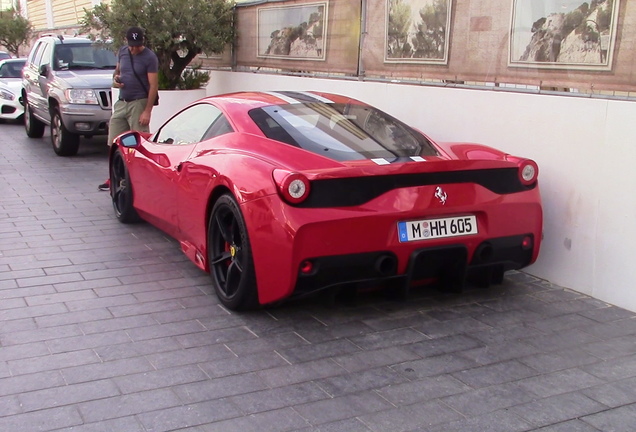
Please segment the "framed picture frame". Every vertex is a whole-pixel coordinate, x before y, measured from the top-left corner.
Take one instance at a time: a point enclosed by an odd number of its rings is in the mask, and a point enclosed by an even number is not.
[[[448,64],[448,59],[452,6],[452,0],[386,0],[385,63],[392,63]]]
[[[554,69],[611,70],[617,35],[617,25],[620,0],[592,0],[586,3],[579,0],[534,0],[530,2],[526,0],[513,0],[509,50],[509,66]]]
[[[270,7],[261,7],[257,9],[257,57],[273,58],[293,60],[311,60],[324,61],[326,57],[326,41],[328,17],[328,3],[324,1],[291,5]]]

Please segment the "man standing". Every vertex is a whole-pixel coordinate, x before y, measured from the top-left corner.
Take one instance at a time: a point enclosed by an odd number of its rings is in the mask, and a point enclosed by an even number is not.
[[[139,27],[130,27],[126,33],[127,45],[120,48],[118,55],[118,61],[113,76],[113,87],[119,88],[119,98],[115,103],[109,125],[108,146],[112,145],[114,139],[120,134],[130,130],[148,132],[153,107],[158,95],[158,59],[155,53],[144,45],[144,31]],[[99,185],[99,190],[110,190],[110,181],[108,180],[103,184]]]

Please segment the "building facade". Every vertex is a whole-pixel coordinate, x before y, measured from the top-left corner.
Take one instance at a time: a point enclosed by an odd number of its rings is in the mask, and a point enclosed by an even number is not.
[[[89,9],[102,2],[98,0],[19,0],[22,12],[25,17],[30,20],[36,32],[41,32],[54,29],[75,28],[84,14],[84,8]]]

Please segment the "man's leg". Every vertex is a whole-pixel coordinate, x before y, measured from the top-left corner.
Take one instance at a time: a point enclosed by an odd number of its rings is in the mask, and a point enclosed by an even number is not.
[[[147,103],[147,99],[142,99],[136,100],[127,104],[128,114],[128,121],[131,130],[143,132],[150,132],[149,125],[143,126],[139,124],[139,119],[145,108]]]
[[[130,130],[130,129],[126,115],[126,102],[118,100],[114,103],[113,112],[109,124],[109,129],[107,145],[111,146],[115,137],[124,132]],[[108,178],[104,183],[99,185],[97,190],[104,191],[110,191],[110,179]]]
[[[112,115],[109,123],[108,146],[112,145],[113,141],[118,135],[127,131],[131,129],[128,121],[127,114],[128,109],[127,105],[132,104],[119,100],[115,102],[115,103]]]

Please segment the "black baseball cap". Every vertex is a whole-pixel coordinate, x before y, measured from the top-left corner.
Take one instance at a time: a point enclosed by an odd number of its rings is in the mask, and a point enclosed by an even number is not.
[[[126,31],[126,36],[129,46],[139,46],[143,45],[144,41],[144,30],[139,27],[131,27]]]

